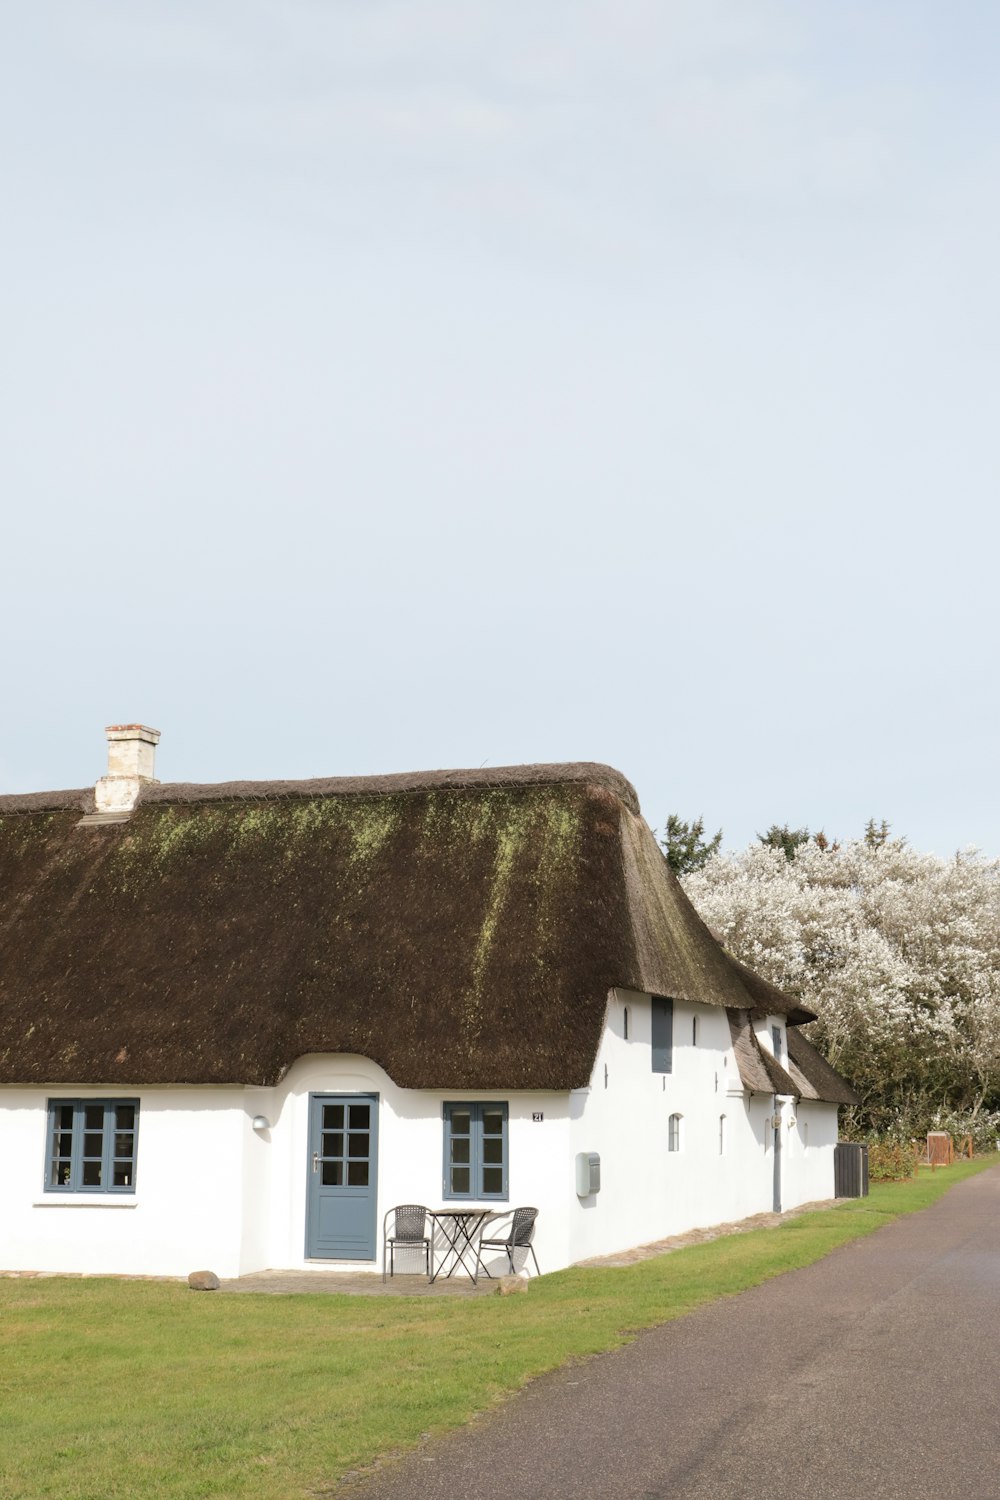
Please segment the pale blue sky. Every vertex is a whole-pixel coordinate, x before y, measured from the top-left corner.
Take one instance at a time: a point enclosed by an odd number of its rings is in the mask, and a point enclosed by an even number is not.
[[[991,3],[710,0],[513,5],[507,0],[128,0],[38,0],[10,11],[0,66],[4,248],[0,483],[5,500],[2,790],[86,784],[103,771],[103,724],[138,718],[163,730],[158,769],[164,780],[311,776],[560,759],[608,760],[635,781],[649,822],[700,812],[735,845],[775,820],[851,835],[874,813],[920,846],[945,852],[973,841],[1000,855],[996,666],[1000,208],[999,10]]]

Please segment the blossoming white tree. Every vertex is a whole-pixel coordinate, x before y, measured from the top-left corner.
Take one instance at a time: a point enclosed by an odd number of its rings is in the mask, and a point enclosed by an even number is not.
[[[969,850],[949,859],[914,852],[901,840],[884,837],[824,847],[814,841],[799,845],[792,856],[759,843],[739,853],[717,855],[683,881],[700,914],[736,956],[793,994],[820,1016],[808,1034],[861,1093],[856,1125],[893,1135],[918,1134],[940,1123],[984,1133],[995,1128],[1000,1098],[1000,864]]]

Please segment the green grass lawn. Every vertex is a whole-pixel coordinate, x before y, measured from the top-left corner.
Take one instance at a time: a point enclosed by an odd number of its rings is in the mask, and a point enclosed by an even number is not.
[[[957,1181],[996,1163],[989,1158],[922,1175],[917,1182],[874,1186],[870,1197],[795,1218],[778,1227],[723,1238],[620,1269],[575,1269],[546,1276],[521,1297],[467,1300],[194,1294],[181,1284],[70,1278],[0,1281],[0,1497],[4,1500],[202,1500],[285,1500],[331,1493],[345,1472],[460,1423],[546,1370],[624,1342],[631,1334],[810,1262],[902,1214],[926,1207]]]

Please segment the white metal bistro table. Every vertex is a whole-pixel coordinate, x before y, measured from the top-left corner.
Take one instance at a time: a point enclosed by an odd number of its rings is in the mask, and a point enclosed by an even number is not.
[[[471,1280],[476,1281],[476,1241],[486,1223],[491,1219],[504,1216],[501,1211],[480,1207],[472,1206],[465,1208],[449,1208],[429,1211],[432,1222],[432,1262],[434,1253],[433,1247],[438,1229],[443,1242],[440,1264],[433,1268],[429,1280],[432,1284],[443,1273],[445,1279],[449,1279],[460,1267]]]

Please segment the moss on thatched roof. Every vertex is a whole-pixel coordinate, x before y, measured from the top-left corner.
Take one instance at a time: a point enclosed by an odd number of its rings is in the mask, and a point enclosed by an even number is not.
[[[665,863],[626,780],[605,766],[571,765],[310,782],[148,787],[127,823],[80,824],[93,802],[79,793],[0,798],[0,1083],[275,1083],[303,1053],[357,1053],[372,1058],[404,1087],[567,1088],[587,1084],[601,1034],[608,992],[613,985],[721,1006],[754,1005],[738,967],[713,940]]]

